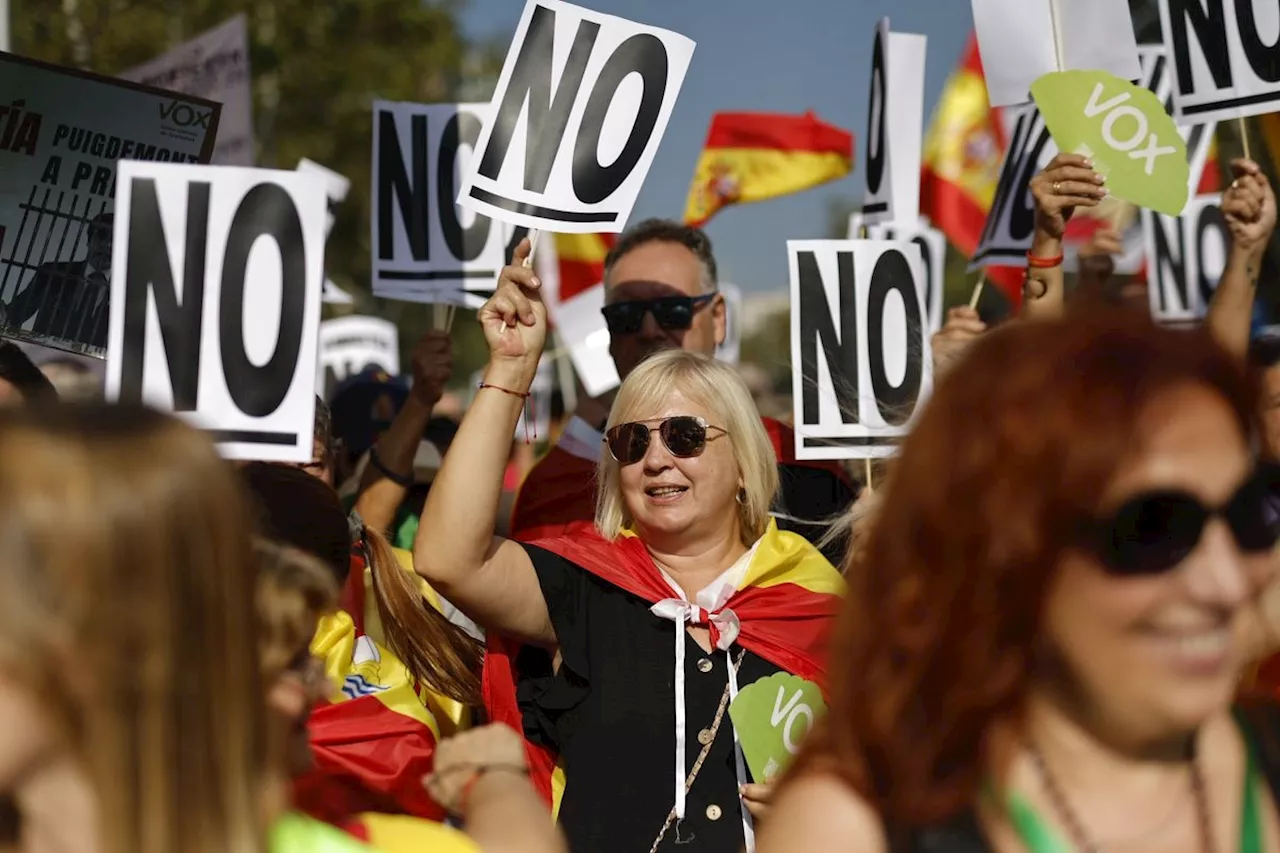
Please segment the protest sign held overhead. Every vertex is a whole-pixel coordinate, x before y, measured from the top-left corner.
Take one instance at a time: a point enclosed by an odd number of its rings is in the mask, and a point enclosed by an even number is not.
[[[694,43],[684,36],[554,0],[527,0],[492,101],[492,120],[485,125],[457,202],[479,213],[528,227],[560,232],[622,231],[667,125],[693,53]]]
[[[323,181],[326,191],[327,210],[325,230],[326,242],[335,224],[337,207],[345,200],[350,190],[351,181],[344,176],[304,157],[296,167],[299,172],[315,175]],[[326,274],[323,284],[322,301],[327,304],[354,304],[354,299],[330,280]]]
[[[0,53],[0,335],[100,357],[105,354],[112,251],[112,201],[116,192],[117,160],[146,160],[185,163],[207,162],[213,150],[220,107],[204,100]]]
[[[1177,125],[1186,147],[1188,166],[1188,197],[1197,195],[1203,179],[1217,125],[1217,121],[1207,120],[1194,123],[1181,123]],[[1163,46],[1144,45],[1139,48],[1143,85],[1154,93],[1166,112],[1173,115],[1174,69]]]
[[[1159,322],[1178,323],[1198,320],[1204,317],[1214,291],[1225,270],[1227,254],[1232,239],[1220,207],[1222,195],[1214,194],[1191,199],[1181,217],[1172,217],[1149,211],[1142,211],[1142,223],[1147,260],[1148,296],[1152,317]]]
[[[1017,109],[1009,145],[1001,171],[1000,178],[978,248],[967,269],[974,271],[989,265],[1023,265],[1033,237],[1035,204],[1030,191],[1030,181],[1058,153],[1043,119],[1033,104]]]
[[[883,18],[878,25],[873,48],[865,172],[867,183],[862,212],[865,222],[872,223],[899,221],[914,222],[918,216],[923,125],[923,92],[927,41],[923,36],[891,32],[889,18]]]
[[[492,108],[487,104],[445,104],[427,105],[376,101],[373,112],[372,211],[373,291],[376,296],[422,302],[466,302],[465,297],[442,295],[449,292],[491,291],[501,269],[528,229],[517,227],[465,209],[457,203],[459,179],[470,167],[475,146]]]
[[[1277,72],[1276,51],[1276,28],[1280,10],[1274,0],[1264,3],[1211,0],[1206,7],[1205,0],[1160,0],[1161,27],[1166,48],[1171,56],[1175,70],[1173,92],[1174,115],[1182,124],[1244,117],[1274,112],[1280,107],[1280,76]]]
[[[201,97],[223,105],[211,162],[220,165],[254,166],[255,146],[252,115],[253,107],[246,16],[239,13],[222,24],[203,33],[145,64],[124,72],[119,78],[167,90]]]
[[[1102,70],[1126,80],[1137,80],[1140,74],[1136,37],[1127,0],[971,0],[974,19],[990,103],[994,108],[1029,103],[1031,85],[1044,74],[1073,70]]]
[[[919,246],[911,242],[857,240],[849,241],[788,241],[790,267],[792,384],[797,459],[876,458],[891,455],[908,430],[920,403],[927,397],[932,383],[932,357],[923,297],[924,269]]]
[[[1108,192],[1116,197],[1170,215],[1179,215],[1187,201],[1189,168],[1184,140],[1154,92],[1099,71],[1069,71],[1048,74],[1033,83],[1032,91],[1037,106],[1059,149],[1091,158],[1095,170],[1105,178]]]
[[[325,235],[325,185],[316,176],[290,171],[125,162],[120,164],[113,252],[107,390],[109,399],[172,410],[212,433],[225,457],[285,462],[309,462],[312,458],[318,334]]]
[[[942,327],[944,314],[943,307],[944,300],[947,241],[946,235],[931,225],[927,219],[922,217],[913,223],[893,223],[866,225],[860,214],[855,213],[850,216],[847,239],[859,239],[865,226],[867,239],[887,241],[908,241],[920,246],[924,268],[924,300],[930,333],[938,331]]]
[[[381,318],[366,316],[347,316],[324,321],[319,325],[317,388],[323,399],[329,399],[337,384],[373,365],[393,376],[400,373],[398,329],[395,324]]]

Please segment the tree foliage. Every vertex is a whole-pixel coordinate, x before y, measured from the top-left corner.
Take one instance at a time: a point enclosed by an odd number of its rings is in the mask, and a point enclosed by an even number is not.
[[[398,323],[405,351],[430,324],[431,310],[418,305],[371,299],[370,289],[371,106],[375,98],[425,103],[489,99],[506,47],[468,45],[458,28],[456,0],[152,0],[12,0],[12,49],[17,53],[46,61],[112,75],[141,64],[241,12],[247,16],[254,92],[254,124],[258,166],[291,169],[305,156],[352,179],[351,193],[340,207],[327,250],[327,273],[339,286],[356,296],[358,311],[379,314]],[[483,339],[465,333],[458,342],[460,361],[458,373],[485,354],[471,352]],[[457,322],[471,325],[464,313]]]

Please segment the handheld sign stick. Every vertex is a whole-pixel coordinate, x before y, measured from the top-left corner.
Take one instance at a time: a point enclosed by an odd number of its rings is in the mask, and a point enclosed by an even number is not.
[[[970,310],[976,310],[980,301],[985,281],[985,274],[979,280],[974,289],[969,303]]]
[[[530,242],[530,249],[529,254],[523,263],[523,268],[532,268],[536,249],[541,230],[537,228],[530,228],[527,235]]]
[[[1237,118],[1239,132],[1242,140],[1243,150],[1243,154],[1246,159],[1252,160],[1248,130],[1246,121],[1244,117]]]
[[[872,477],[872,467],[870,458],[864,458],[864,471],[866,487],[869,491],[873,488]]]

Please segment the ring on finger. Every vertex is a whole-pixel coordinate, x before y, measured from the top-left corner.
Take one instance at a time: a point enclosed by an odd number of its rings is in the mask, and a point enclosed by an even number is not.
[[[1232,189],[1238,189],[1239,187],[1239,181],[1240,180],[1236,179],[1232,181],[1231,186]]]
[[[1056,195],[1060,194],[1061,190],[1061,181],[1055,181],[1052,186],[1052,192]]]

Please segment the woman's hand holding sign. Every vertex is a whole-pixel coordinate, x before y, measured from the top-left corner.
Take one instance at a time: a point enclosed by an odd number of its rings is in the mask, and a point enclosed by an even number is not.
[[[1094,171],[1090,159],[1078,154],[1059,154],[1029,184],[1036,203],[1037,242],[1042,242],[1042,236],[1058,241],[1063,239],[1067,225],[1076,207],[1095,207],[1107,194],[1104,177]]]
[[[523,382],[521,390],[531,382],[544,347],[547,333],[547,314],[540,292],[541,282],[530,267],[523,265],[533,249],[527,237],[516,247],[512,264],[503,268],[495,293],[477,313],[490,351],[491,369],[497,369],[504,373],[515,373]]]
[[[1258,260],[1264,254],[1277,220],[1276,200],[1268,180],[1258,165],[1251,160],[1240,158],[1231,163],[1234,178],[1229,188],[1224,192],[1221,206],[1222,212],[1232,236],[1232,253],[1240,252]]]

